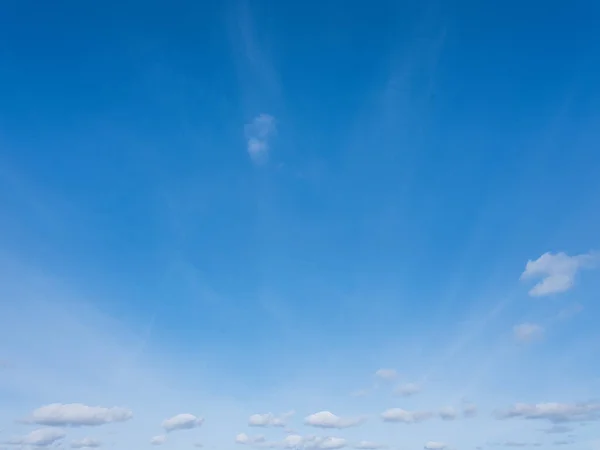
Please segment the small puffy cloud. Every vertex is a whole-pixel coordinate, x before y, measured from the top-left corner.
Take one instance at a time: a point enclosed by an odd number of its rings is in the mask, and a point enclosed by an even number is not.
[[[172,417],[163,421],[162,426],[167,432],[170,432],[178,430],[182,430],[191,429],[199,427],[203,424],[204,420],[203,418],[194,416],[194,415],[187,413],[183,413]]]
[[[427,450],[442,450],[448,447],[448,445],[442,442],[433,441],[429,441],[424,444],[424,449]]]
[[[580,269],[594,267],[597,258],[596,254],[591,253],[573,256],[570,256],[563,252],[555,253],[547,252],[541,256],[536,260],[529,260],[526,265],[525,271],[520,275],[522,280],[540,278],[542,279],[529,291],[529,295],[536,297],[565,292],[573,286],[576,275]]]
[[[374,442],[368,441],[361,441],[351,446],[354,448],[360,450],[374,450],[386,448],[387,446],[383,444],[379,444]]]
[[[63,439],[66,435],[64,431],[56,428],[42,428],[34,430],[25,436],[12,439],[7,443],[14,445],[27,445],[41,447],[47,447]]]
[[[114,407],[88,406],[83,404],[77,403],[66,404],[54,403],[39,408],[33,411],[31,417],[25,421],[42,425],[55,426],[96,426],[116,422],[123,422],[129,420],[133,417],[132,411],[126,408]]]
[[[398,377],[398,373],[395,369],[391,369],[381,368],[375,372],[375,376],[380,379],[384,380],[389,381],[396,379]]]
[[[261,435],[254,436],[250,436],[245,433],[239,433],[235,438],[235,443],[245,445],[254,445],[265,442],[265,437]]]
[[[162,445],[167,442],[167,436],[165,435],[158,435],[151,438],[150,443],[153,445]]]
[[[544,330],[540,325],[532,323],[523,323],[513,327],[513,334],[516,340],[523,342],[529,342],[540,339],[543,336]]]
[[[90,448],[96,448],[101,446],[101,441],[98,440],[90,437],[86,437],[81,439],[72,441],[71,444],[71,448],[79,449]]]
[[[419,385],[415,383],[406,383],[398,386],[394,389],[394,393],[401,396],[407,397],[415,394],[419,392],[420,392],[421,389]]]
[[[467,404],[463,406],[463,408],[462,412],[464,417],[469,418],[475,417],[477,414],[477,406],[473,404]]]
[[[322,411],[308,416],[304,419],[304,423],[310,426],[322,428],[347,428],[360,425],[366,420],[363,418],[342,418],[328,411]]]
[[[286,448],[301,448],[304,446],[305,442],[312,439],[312,437],[306,438],[300,435],[296,434],[290,434],[283,439],[283,441],[274,444],[273,446],[277,447]]]
[[[450,407],[446,407],[441,409],[438,413],[441,419],[449,421],[454,420],[458,417],[459,413],[454,408]]]
[[[382,420],[386,422],[396,422],[409,424],[418,423],[428,419],[432,417],[433,413],[426,411],[408,411],[403,409],[397,408],[394,408],[384,411],[381,415]]]
[[[271,413],[261,414],[254,414],[249,417],[248,424],[249,426],[260,427],[285,427],[288,419],[294,415],[294,411],[291,411],[277,416]]]
[[[568,404],[547,402],[535,404],[518,403],[507,410],[496,412],[496,418],[501,419],[520,418],[534,420],[546,420],[556,424],[559,423],[577,421],[587,421],[600,419],[600,404],[594,403]]]
[[[261,114],[256,117],[250,123],[246,125],[244,130],[247,143],[247,150],[253,162],[259,164],[267,162],[270,148],[269,141],[276,131],[275,120],[271,115],[265,114]]]

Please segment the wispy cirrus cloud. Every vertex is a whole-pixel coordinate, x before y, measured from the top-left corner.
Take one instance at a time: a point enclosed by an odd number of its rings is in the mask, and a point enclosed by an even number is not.
[[[523,323],[514,326],[513,332],[515,339],[521,342],[530,342],[536,340],[541,339],[544,333],[544,328],[540,325],[532,323]]]
[[[505,410],[496,412],[495,416],[499,419],[505,419],[518,418],[534,420],[546,420],[553,423],[600,420],[600,404],[596,403],[559,403],[549,402],[536,404],[518,403]]]

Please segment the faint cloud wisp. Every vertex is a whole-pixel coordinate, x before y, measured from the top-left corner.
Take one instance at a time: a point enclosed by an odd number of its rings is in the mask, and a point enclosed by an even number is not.
[[[275,120],[273,116],[263,113],[254,118],[250,123],[246,124],[244,130],[247,143],[247,150],[252,160],[255,164],[263,164],[268,160],[270,148],[270,140],[276,131]]]

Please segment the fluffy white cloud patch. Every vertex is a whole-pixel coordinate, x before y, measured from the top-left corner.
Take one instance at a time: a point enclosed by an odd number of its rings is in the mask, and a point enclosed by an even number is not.
[[[167,442],[167,436],[165,435],[158,435],[156,436],[155,436],[150,439],[150,443],[153,445],[162,445]]]
[[[382,368],[375,372],[375,376],[380,379],[384,380],[389,381],[396,379],[398,376],[396,369]]]
[[[570,404],[548,402],[544,403],[533,404],[517,403],[512,407],[504,411],[497,412],[496,417],[500,419],[520,418],[527,419],[547,420],[553,423],[569,422],[576,421],[588,421],[600,419],[600,403],[592,403]]]
[[[278,416],[271,413],[261,414],[254,414],[249,417],[248,424],[249,426],[260,427],[285,427],[288,419],[294,415],[294,411],[289,411],[289,412],[282,414]]]
[[[537,324],[531,323],[523,323],[518,325],[514,326],[513,330],[513,334],[516,340],[523,342],[529,342],[543,338],[544,328]]]
[[[114,407],[88,406],[80,403],[64,404],[57,403],[44,406],[37,409],[33,412],[30,418],[25,421],[42,425],[55,426],[96,426],[116,422],[123,422],[129,420],[133,417],[132,411],[126,408]]]
[[[7,443],[14,445],[26,445],[42,447],[49,446],[63,439],[66,435],[64,431],[56,428],[41,428],[35,430],[24,436],[12,439]]]
[[[521,280],[540,278],[542,279],[529,291],[529,295],[536,297],[565,292],[573,286],[576,275],[580,269],[594,267],[597,258],[596,254],[591,253],[573,256],[570,256],[563,252],[555,253],[547,252],[541,256],[536,260],[529,260],[526,265],[525,271],[521,274]]]
[[[429,441],[424,444],[424,449],[427,450],[442,450],[448,447],[446,443],[434,441]]]
[[[328,411],[322,411],[308,416],[304,419],[304,423],[310,426],[322,428],[347,428],[360,425],[366,420],[363,418],[342,418]]]
[[[245,445],[253,445],[266,442],[265,441],[265,437],[261,435],[255,436],[250,436],[245,433],[239,433],[235,438],[235,443]]]
[[[385,411],[381,414],[382,420],[386,422],[396,422],[409,424],[418,423],[428,419],[434,415],[430,412],[426,411],[409,411],[399,408],[393,408]]]
[[[199,427],[204,423],[204,419],[188,413],[182,413],[165,420],[162,423],[162,427],[168,432],[179,430],[193,429],[194,428]]]
[[[259,164],[267,162],[270,148],[269,141],[276,131],[275,118],[267,114],[260,114],[252,120],[252,122],[246,125],[244,130],[247,143],[247,150],[253,162]]]
[[[421,389],[419,385],[415,383],[406,383],[398,386],[394,389],[394,394],[402,396],[407,397],[415,394],[419,392],[420,392]]]
[[[71,444],[71,448],[79,449],[90,448],[96,448],[101,446],[102,444],[100,440],[89,437],[86,437],[81,439],[72,441]]]

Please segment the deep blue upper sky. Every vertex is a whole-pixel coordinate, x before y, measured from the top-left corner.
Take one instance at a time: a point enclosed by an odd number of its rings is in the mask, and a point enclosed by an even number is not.
[[[128,375],[169,372],[159,384],[165,392],[176,389],[184,400],[195,379],[202,379],[216,409],[225,410],[219,396],[238,399],[240,416],[254,408],[307,413],[346,407],[357,416],[396,406],[410,409],[396,398],[367,400],[364,410],[334,395],[361,387],[377,368],[391,366],[419,385],[434,379],[421,410],[463,401],[464,396],[490,410],[511,402],[583,402],[598,384],[589,352],[599,341],[596,323],[600,312],[594,250],[600,249],[600,3],[593,1],[555,2],[243,1],[204,2],[74,1],[41,2],[6,0],[0,3],[0,296],[0,358],[28,368],[26,374],[0,376],[0,405],[4,395],[11,406],[0,417],[13,419],[46,402],[145,405],[145,394],[129,398]],[[102,385],[93,396],[30,375],[51,372],[61,381],[67,371],[80,384],[90,383],[86,356],[101,352],[97,363],[130,368],[118,371],[119,386]],[[481,432],[469,439],[458,429],[452,448],[483,445],[491,440],[514,441],[532,431],[503,431],[496,437]],[[534,276],[553,276],[540,295],[531,290],[537,281],[519,280],[527,262],[548,253]],[[367,439],[400,446],[399,439],[373,429]],[[455,437],[426,436],[412,430],[406,445]],[[572,448],[588,449],[595,435],[569,437]],[[542,385],[538,368],[555,364],[557,377]],[[218,446],[232,444],[222,426],[207,440]],[[25,378],[51,395],[23,395]],[[145,428],[138,429],[116,445],[136,445]],[[514,344],[541,336],[533,351]],[[53,369],[39,357],[61,354]],[[498,430],[487,415],[480,430]],[[99,343],[115,338],[116,345],[104,351]],[[185,379],[191,384],[173,388],[174,379]],[[322,400],[312,405],[307,390]],[[89,333],[78,342],[76,328]]]

